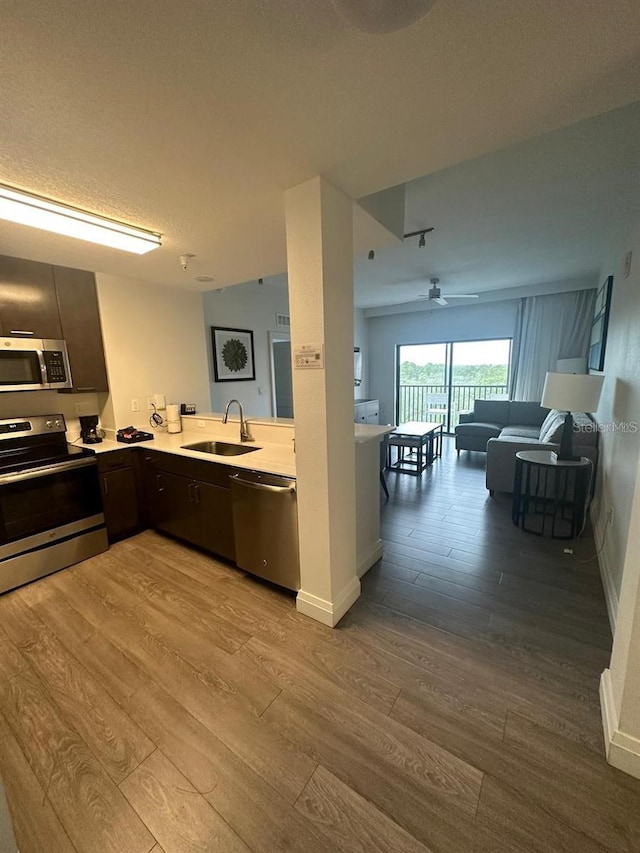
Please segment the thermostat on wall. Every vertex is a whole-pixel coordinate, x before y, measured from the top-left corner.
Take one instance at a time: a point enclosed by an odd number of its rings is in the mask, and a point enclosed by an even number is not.
[[[324,368],[324,349],[322,344],[309,344],[302,346],[294,351],[294,364],[296,369]]]

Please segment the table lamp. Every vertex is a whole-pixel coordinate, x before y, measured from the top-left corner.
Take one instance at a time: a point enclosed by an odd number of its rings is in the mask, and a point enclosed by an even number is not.
[[[603,375],[556,373],[547,372],[542,398],[542,405],[549,408],[562,410],[566,412],[559,452],[556,455],[556,459],[564,461],[578,461],[580,457],[573,455],[573,411],[591,413],[597,410],[604,379]]]

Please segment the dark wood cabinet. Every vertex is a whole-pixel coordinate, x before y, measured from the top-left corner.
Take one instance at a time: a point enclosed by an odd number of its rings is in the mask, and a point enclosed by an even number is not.
[[[150,526],[223,557],[233,560],[235,556],[231,494],[228,481],[230,471],[226,466],[155,451],[142,451],[142,492],[144,496],[145,519]]]
[[[108,383],[95,279],[93,272],[54,266],[53,275],[57,297],[62,335],[67,344],[73,387],[70,392],[108,391]]]
[[[52,267],[47,264],[0,255],[0,334],[6,337],[13,336],[52,339],[62,339],[62,332]]]
[[[130,452],[123,450],[98,455],[98,468],[105,519],[109,541],[113,542],[132,535],[140,530],[141,526],[135,473]]]
[[[195,522],[192,534],[191,543],[231,560],[235,560],[235,545],[231,497],[230,489],[194,480],[192,491],[196,505]]]
[[[156,528],[171,535],[192,543],[195,529],[196,508],[193,493],[193,483],[190,479],[163,471],[159,471],[156,475]]]
[[[158,470],[155,465],[156,457],[160,455],[156,452],[139,449],[131,450],[134,460],[134,466],[137,471],[137,481],[138,499],[142,526],[156,528],[159,515],[160,505],[158,497],[157,480]]]

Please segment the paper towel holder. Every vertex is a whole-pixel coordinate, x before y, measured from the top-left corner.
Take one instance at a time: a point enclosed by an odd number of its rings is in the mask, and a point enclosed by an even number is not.
[[[172,403],[166,406],[166,420],[168,433],[173,434],[180,433],[182,429],[180,413],[178,405]]]

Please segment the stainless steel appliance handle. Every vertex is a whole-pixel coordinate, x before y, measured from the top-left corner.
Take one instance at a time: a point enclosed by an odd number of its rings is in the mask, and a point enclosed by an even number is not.
[[[241,478],[237,475],[231,475],[231,479],[244,486],[258,491],[262,491],[274,493],[282,493],[295,492],[295,485],[288,486],[284,487],[268,485],[268,484],[250,482]]]
[[[33,331],[23,330],[11,330],[10,334],[14,334],[25,335],[31,336],[35,334]]]
[[[58,463],[37,468],[22,472],[11,473],[0,476],[0,485],[12,484],[54,474],[60,473],[66,471],[97,464],[96,458],[86,458],[63,463]]]
[[[42,382],[43,386],[48,384],[48,375],[47,370],[46,363],[44,359],[44,353],[42,350],[38,350],[37,355],[41,373]]]

